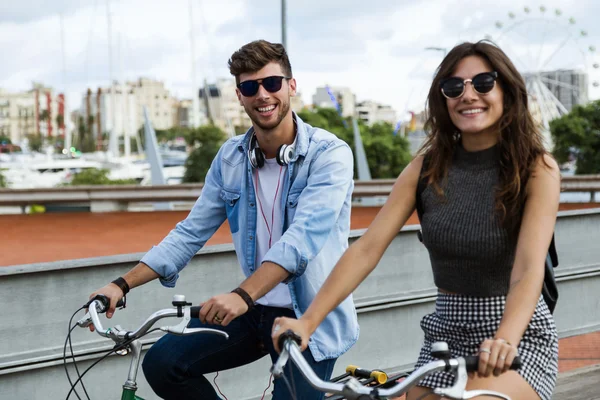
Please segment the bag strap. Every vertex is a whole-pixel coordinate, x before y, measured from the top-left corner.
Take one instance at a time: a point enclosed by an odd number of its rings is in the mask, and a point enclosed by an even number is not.
[[[424,211],[422,201],[422,194],[427,186],[427,180],[423,176],[424,171],[428,168],[429,159],[426,155],[423,159],[422,165],[417,186],[416,195],[416,208],[419,219],[421,221]]]
[[[553,233],[551,241],[548,252],[548,255],[550,259],[552,266],[552,267],[556,268],[559,265],[558,256],[555,244],[555,238],[554,233]]]
[[[424,156],[416,191],[416,209],[420,223],[425,212],[424,211],[422,201],[422,194],[427,186],[427,180],[423,176],[424,171],[428,168],[429,158],[426,156]],[[420,229],[417,234],[419,241],[423,243],[423,237],[422,232]]]

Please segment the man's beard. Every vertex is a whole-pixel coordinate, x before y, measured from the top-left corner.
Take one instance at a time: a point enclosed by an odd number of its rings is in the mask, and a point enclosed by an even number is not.
[[[289,111],[290,107],[290,103],[289,100],[286,102],[279,103],[277,107],[278,111],[276,120],[267,124],[262,123],[253,113],[258,112],[253,108],[249,113],[247,108],[245,109],[250,118],[254,124],[263,130],[272,130],[276,128],[281,122],[285,117]]]

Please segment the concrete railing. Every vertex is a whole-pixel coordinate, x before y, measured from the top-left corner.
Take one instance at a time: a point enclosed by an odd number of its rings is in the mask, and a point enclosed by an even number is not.
[[[30,398],[35,399],[64,399],[69,387],[64,373],[62,355],[69,317],[85,301],[91,292],[124,273],[137,263],[142,254],[127,255],[38,264],[20,265],[0,268],[0,395],[0,399]],[[416,236],[417,226],[408,226],[400,231],[384,255],[376,269],[354,293],[361,329],[359,342],[337,362],[334,374],[340,373],[348,363],[367,368],[380,368],[391,372],[409,369],[417,357],[422,338],[419,322],[424,315],[432,310],[436,294],[427,252]],[[564,337],[600,330],[600,246],[600,209],[560,212],[555,235],[561,265],[556,269],[560,295],[555,317],[560,336]],[[169,307],[173,293],[185,294],[188,300],[197,303],[213,295],[228,292],[244,278],[231,244],[207,247],[199,252],[181,273],[176,289],[165,289],[156,281],[135,289],[129,294],[127,308],[115,314],[109,325],[119,324],[125,328],[134,328],[155,310]],[[259,399],[269,380],[270,359],[266,358],[257,363],[221,373],[218,379],[219,386],[230,399]],[[85,381],[91,398],[116,398],[126,377],[129,358],[113,356],[94,367]],[[76,329],[72,336],[75,353],[82,359],[80,367],[84,369],[99,358],[101,350],[109,350],[113,343],[83,329]],[[138,378],[141,397],[155,399],[140,370]],[[352,231],[351,242],[361,236],[364,231]],[[151,336],[146,343],[152,343],[157,339]]]
[[[141,186],[137,185],[85,186],[57,188],[27,189],[0,189],[0,206],[19,206],[23,208],[33,205],[39,204],[47,206],[52,205],[68,205],[85,207],[94,212],[127,210],[130,203],[183,202],[194,202],[200,195],[203,184],[181,184],[172,185]],[[566,176],[562,178],[561,188],[562,192],[571,192],[590,193],[590,202],[596,202],[596,192],[600,192],[600,175],[589,175],[585,176]],[[356,181],[353,193],[353,198],[384,197],[389,195],[395,181],[391,179],[363,181]]]

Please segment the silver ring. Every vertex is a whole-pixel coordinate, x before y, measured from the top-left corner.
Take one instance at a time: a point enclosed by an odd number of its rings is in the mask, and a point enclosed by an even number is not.
[[[273,329],[273,334],[277,333],[280,329],[281,328],[279,324],[276,324]]]
[[[487,348],[482,348],[478,351],[481,353],[486,353],[491,354],[491,350]]]
[[[500,361],[501,360],[505,360],[506,358],[506,356],[499,356]]]

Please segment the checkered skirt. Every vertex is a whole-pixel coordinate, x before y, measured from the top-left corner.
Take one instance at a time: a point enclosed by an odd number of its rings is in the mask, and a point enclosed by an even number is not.
[[[494,337],[503,314],[506,297],[502,296],[484,298],[453,294],[439,293],[434,313],[426,315],[420,322],[425,335],[425,339],[415,369],[433,360],[431,353],[431,344],[437,341],[447,341],[453,357],[477,354],[483,340]],[[541,295],[534,314],[518,348],[523,365],[518,372],[532,387],[543,400],[551,400],[558,371],[558,338],[555,323]],[[454,382],[454,375],[446,372],[439,372],[424,378],[418,385],[433,388],[450,387]]]

